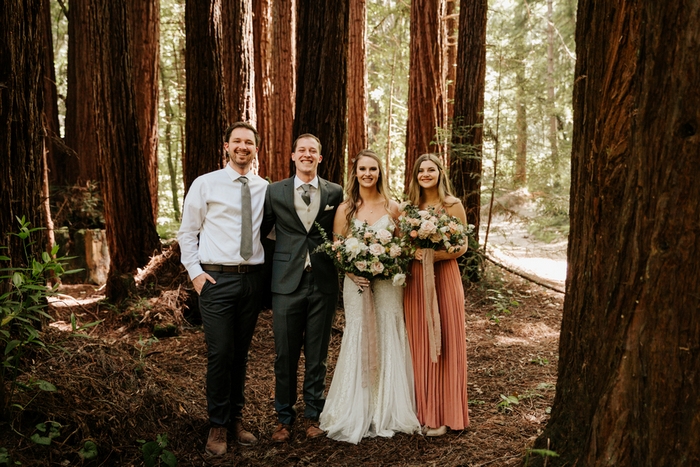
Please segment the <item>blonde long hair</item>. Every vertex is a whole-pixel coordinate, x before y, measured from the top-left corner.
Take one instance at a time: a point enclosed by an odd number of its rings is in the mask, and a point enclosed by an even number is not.
[[[362,203],[359,192],[360,186],[357,180],[356,166],[359,160],[363,157],[371,158],[377,162],[379,173],[379,178],[376,185],[378,191],[384,199],[384,206],[388,212],[390,201],[388,184],[382,168],[382,163],[376,153],[370,150],[361,150],[353,160],[352,166],[349,172],[348,182],[345,189],[346,201],[350,203],[346,213],[346,221],[347,229],[350,229],[355,214]]]
[[[414,165],[408,191],[408,199],[411,204],[415,205],[419,205],[422,192],[422,188],[418,182],[418,173],[422,162],[429,161],[434,163],[438,167],[439,176],[437,185],[439,198],[442,205],[450,206],[455,203],[446,204],[445,201],[448,196],[454,197],[450,182],[446,175],[444,167],[439,157],[436,154],[430,153],[419,156]]]

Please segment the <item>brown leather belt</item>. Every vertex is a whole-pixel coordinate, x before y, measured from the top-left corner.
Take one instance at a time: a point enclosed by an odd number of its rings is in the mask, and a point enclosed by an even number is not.
[[[236,265],[227,265],[205,264],[201,264],[202,270],[209,272],[229,273],[238,274],[243,274],[255,272],[263,270],[264,266],[263,264],[250,265],[246,264]]]

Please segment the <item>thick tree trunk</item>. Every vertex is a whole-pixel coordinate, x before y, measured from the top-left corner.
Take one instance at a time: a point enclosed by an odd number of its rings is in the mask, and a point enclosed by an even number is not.
[[[119,302],[128,296],[133,286],[133,275],[139,267],[146,265],[153,254],[161,248],[153,217],[153,211],[148,183],[148,173],[139,131],[127,21],[127,11],[126,0],[113,0],[109,2],[89,0],[88,28],[95,33],[90,45],[90,59],[96,71],[92,88],[96,119],[95,124],[105,215],[105,220],[110,257],[110,270],[107,282],[106,294],[112,301]]]
[[[296,116],[294,122],[294,137],[307,133],[311,133],[318,137],[322,144],[323,161],[319,167],[319,176],[337,183],[343,183],[346,135],[348,33],[349,0],[312,0],[298,3],[297,50],[297,65]]]
[[[95,78],[94,64],[90,60],[90,45],[96,40],[94,30],[90,30],[87,16],[91,13],[89,0],[70,0],[70,9],[68,21],[68,54],[65,132],[65,144],[77,154],[77,158],[65,158],[66,184],[71,185],[78,183],[84,184],[88,181],[95,181],[99,179],[98,154],[98,143],[96,139],[96,131],[94,127],[95,115],[95,105],[92,94],[92,85]]]
[[[442,63],[441,36],[441,14],[443,0],[412,0],[411,5],[408,113],[406,143],[406,185],[407,187],[415,160],[424,153],[441,153],[436,137],[437,127],[444,127],[444,93],[443,86],[444,80]]]
[[[154,223],[157,219],[158,209],[158,109],[160,46],[160,0],[127,0],[127,11],[131,35],[130,46],[130,51],[134,68],[134,82],[139,84],[135,86],[136,98],[136,108],[138,119],[139,132],[141,136],[143,153],[146,163],[149,189],[153,211]]]
[[[162,86],[161,86],[164,114],[163,118],[165,123],[164,136],[165,153],[169,176],[173,210],[173,217],[178,220],[181,218],[179,202],[179,185],[178,180],[179,174],[177,170],[176,160],[174,146],[176,146],[173,141],[173,122],[177,122],[171,99],[170,88],[161,69]]]
[[[221,61],[223,69],[225,97],[227,112],[226,119],[228,124],[240,121],[247,121],[256,126],[255,74],[254,63],[252,0],[222,0],[221,24],[226,26],[221,28]]]
[[[352,165],[351,161],[360,151],[368,148],[367,86],[366,59],[366,0],[355,0],[350,3],[349,16],[349,41],[348,64],[348,171]]]
[[[186,1],[186,50],[185,55],[187,75],[186,86],[187,90],[186,150],[182,163],[185,193],[197,176],[223,167],[226,162],[223,147],[224,132],[227,125],[223,89],[223,77],[220,46],[221,38],[221,0]]]
[[[486,61],[486,38],[487,0],[461,0],[460,6],[457,66],[455,86],[454,116],[452,146],[450,161],[450,177],[455,193],[462,201],[465,207],[468,223],[475,225],[475,236],[478,241],[481,200],[480,196],[482,167],[483,119]]]
[[[32,227],[44,227],[46,219],[42,208],[43,150],[44,133],[42,126],[43,98],[42,94],[44,79],[42,62],[44,52],[42,0],[27,0],[21,1],[4,2],[0,4],[0,101],[0,207],[0,245],[10,247],[0,253],[11,258],[9,262],[0,261],[0,267],[20,267],[28,264],[20,238],[8,234],[18,230],[17,218],[25,217]],[[37,242],[29,246],[29,256],[38,259],[45,248],[44,236],[38,235],[30,239]],[[0,292],[5,288],[0,283]]]
[[[567,289],[562,323],[557,390],[550,422],[537,442],[537,447],[549,446],[561,456],[550,460],[550,465],[609,466],[694,466],[700,464],[700,345],[700,321],[698,317],[698,292],[700,285],[699,165],[700,93],[696,90],[700,77],[697,52],[700,41],[700,5],[696,2],[630,2],[614,3],[580,0],[577,17],[571,205],[571,231],[569,239]]]
[[[295,75],[295,2],[291,0],[259,0],[255,2],[255,37],[256,60],[255,58],[257,105],[258,124],[257,128],[261,137],[261,146],[259,154],[260,166],[260,175],[274,181],[282,180],[290,175],[292,134],[294,115]]]

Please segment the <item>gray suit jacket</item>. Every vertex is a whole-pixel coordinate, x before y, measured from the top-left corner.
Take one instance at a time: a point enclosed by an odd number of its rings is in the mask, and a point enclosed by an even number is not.
[[[307,251],[309,252],[315,284],[325,293],[338,295],[338,273],[331,259],[323,252],[314,252],[323,241],[320,233],[315,224],[308,233],[294,208],[294,177],[269,184],[266,194],[263,222],[261,232],[265,237],[275,225],[276,233],[275,249],[273,254],[271,289],[273,293],[288,294],[295,291],[301,281]],[[319,178],[320,202],[319,210],[315,220],[331,238],[335,213],[343,198],[343,191],[340,185]]]

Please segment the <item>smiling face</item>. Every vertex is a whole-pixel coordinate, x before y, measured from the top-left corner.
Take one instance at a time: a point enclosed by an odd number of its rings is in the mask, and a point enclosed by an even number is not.
[[[438,167],[433,161],[425,160],[421,162],[416,175],[418,183],[422,189],[427,189],[437,187],[439,182],[440,172]]]
[[[308,137],[302,137],[297,140],[295,149],[292,155],[292,159],[295,163],[296,171],[297,176],[308,182],[316,176],[318,165],[322,159],[318,142],[314,138]]]
[[[371,157],[365,157],[367,156],[358,158],[355,164],[355,174],[360,187],[371,188],[376,186],[380,179],[380,169],[377,161]]]
[[[250,167],[257,154],[256,139],[253,131],[243,127],[239,127],[232,130],[228,141],[224,143],[224,148],[228,155],[229,159],[229,163],[233,169],[241,173],[246,173]]]

